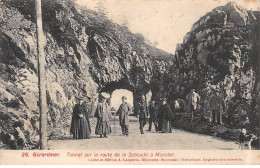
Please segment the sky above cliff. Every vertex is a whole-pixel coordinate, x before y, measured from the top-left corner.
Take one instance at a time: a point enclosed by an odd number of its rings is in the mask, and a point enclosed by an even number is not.
[[[127,25],[131,32],[136,33],[140,33],[147,39],[153,43],[156,42],[158,43],[157,47],[173,54],[175,53],[176,43],[182,43],[184,37],[186,33],[190,31],[193,24],[202,16],[219,6],[222,6],[229,2],[228,0],[76,0],[77,4],[78,4],[89,9],[96,10],[97,8],[97,3],[102,2],[106,9],[108,18],[114,22],[118,24],[123,24],[125,19],[128,21]],[[260,0],[236,0],[235,2],[241,6],[249,10],[260,10]]]

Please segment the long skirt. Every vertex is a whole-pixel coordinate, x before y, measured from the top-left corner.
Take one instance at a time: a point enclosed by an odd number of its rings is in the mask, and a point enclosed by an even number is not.
[[[162,125],[162,132],[167,133],[172,133],[171,121],[163,120]]]
[[[79,119],[73,119],[72,122],[71,126],[71,130],[70,130],[73,135],[73,138],[78,139],[87,139],[91,137],[91,129],[89,120],[85,116]]]
[[[98,119],[95,131],[95,134],[99,135],[106,134],[110,134],[111,132],[111,127],[109,121],[105,121],[99,120]]]
[[[159,118],[158,121],[158,131],[162,131],[162,127],[163,119]]]

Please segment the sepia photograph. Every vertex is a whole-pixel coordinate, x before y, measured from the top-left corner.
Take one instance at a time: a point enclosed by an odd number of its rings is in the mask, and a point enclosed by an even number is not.
[[[0,164],[44,164],[51,163],[60,164],[62,159],[64,163],[87,164],[222,164],[260,164],[260,0],[112,0],[0,0]],[[82,157],[83,162],[76,161]]]

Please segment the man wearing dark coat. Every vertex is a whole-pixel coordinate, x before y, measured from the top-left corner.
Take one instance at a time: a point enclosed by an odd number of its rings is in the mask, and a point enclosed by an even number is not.
[[[139,104],[138,116],[137,114],[138,118],[139,116],[139,120],[140,128],[139,126],[141,134],[144,134],[143,128],[146,124],[146,123],[149,118],[149,113],[146,103],[144,99],[144,96],[143,98],[142,96],[141,101]]]
[[[73,134],[73,138],[78,139],[90,139],[91,137],[91,129],[89,119],[89,114],[87,110],[87,104],[83,97],[81,96],[77,97],[76,98],[77,103],[75,106],[74,105],[72,118],[70,132],[71,133]]]
[[[224,110],[225,112],[225,106],[226,108],[225,102],[223,96],[219,93],[220,91],[216,89],[214,94],[210,100],[210,107],[212,111],[212,115],[213,123],[216,125],[223,125],[223,123],[222,116]]]
[[[129,134],[129,116],[131,112],[131,107],[126,101],[127,98],[124,95],[122,98],[122,102],[123,102],[120,106],[117,112],[116,111],[116,115],[119,115],[119,119],[121,128],[122,129],[122,133],[124,136],[128,136]]]
[[[157,110],[155,106],[155,101],[151,101],[151,102],[148,109],[149,111],[150,116],[149,121],[149,127],[147,131],[151,131],[153,122],[155,127],[156,132],[158,132],[157,114]]]
[[[111,114],[110,107],[107,103],[106,100],[111,96],[108,93],[104,92],[102,92],[101,95],[101,99],[99,103],[98,104],[94,117],[98,118],[97,119],[97,123],[95,131],[95,134],[100,135],[100,138],[108,138],[107,135],[111,133],[111,131],[110,120],[112,115]]]
[[[160,128],[163,134],[164,133],[170,133],[172,132],[171,123],[171,122],[173,115],[169,105],[167,103],[165,98],[163,99],[162,100],[162,105],[159,107],[158,112],[160,119]]]

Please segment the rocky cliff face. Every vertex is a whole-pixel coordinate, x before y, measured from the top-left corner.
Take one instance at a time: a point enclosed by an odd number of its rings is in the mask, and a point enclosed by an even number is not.
[[[195,88],[202,97],[202,106],[197,110],[203,112],[205,116],[210,116],[209,102],[211,95],[216,88],[220,90],[225,99],[228,108],[224,115],[224,122],[228,127],[239,128],[244,127],[248,117],[252,128],[255,129],[259,122],[259,46],[259,12],[247,11],[235,3],[229,3],[226,5],[215,9],[199,19],[193,26],[190,32],[186,34],[182,44],[177,45],[176,56],[167,79],[170,83],[165,90],[170,90],[168,97],[172,100],[179,98],[184,98],[191,89]]]
[[[128,89],[134,93],[135,107],[141,95],[152,93],[153,99],[158,100],[162,97],[168,97],[170,105],[176,99],[184,99],[191,88],[195,88],[202,98],[202,105],[197,110],[203,112],[205,116],[210,116],[208,101],[215,88],[219,88],[224,96],[229,108],[224,115],[225,126],[231,128],[240,128],[248,122],[247,117],[249,117],[251,129],[254,131],[259,123],[260,90],[259,27],[260,12],[248,11],[233,3],[229,3],[225,6],[217,8],[203,17],[193,25],[192,29],[184,38],[183,44],[178,44],[175,57],[165,52],[152,47],[144,43],[144,38],[140,35],[130,33],[128,29],[113,23],[106,18],[92,11],[79,8],[68,0],[59,0],[53,1],[43,0],[43,23],[46,40],[45,50],[46,58],[48,116],[49,136],[56,134],[61,135],[69,132],[61,128],[69,128],[72,110],[77,95],[84,94],[91,98],[88,102],[90,112],[93,113],[96,107],[99,91],[111,92],[116,89]],[[22,1],[10,0],[2,10],[0,43],[0,122],[1,148],[22,149],[38,148],[39,134],[39,119],[36,48],[36,34],[34,4],[32,0]],[[185,119],[177,119],[181,127],[192,131],[197,130],[202,133],[208,131],[209,127],[204,125],[207,121]]]
[[[49,135],[56,134],[66,134],[62,128],[69,127],[72,110],[75,103],[75,96],[82,94],[87,95],[90,99],[88,103],[90,114],[94,112],[97,102],[99,91],[104,91],[111,92],[119,88],[124,88],[134,92],[134,96],[138,98],[149,90],[148,86],[154,73],[165,71],[165,67],[168,63],[164,60],[158,58],[170,59],[171,55],[165,52],[154,48],[144,43],[144,38],[140,35],[130,33],[128,29],[113,23],[104,17],[100,16],[93,11],[81,9],[69,1],[53,1],[43,0],[43,23],[46,39],[45,52],[46,56],[47,94]],[[0,62],[1,66],[0,85],[0,118],[1,122],[0,129],[2,147],[15,149],[38,148],[39,132],[38,82],[37,71],[36,48],[36,30],[34,14],[35,10],[33,1],[9,1],[3,9],[1,28]]]

